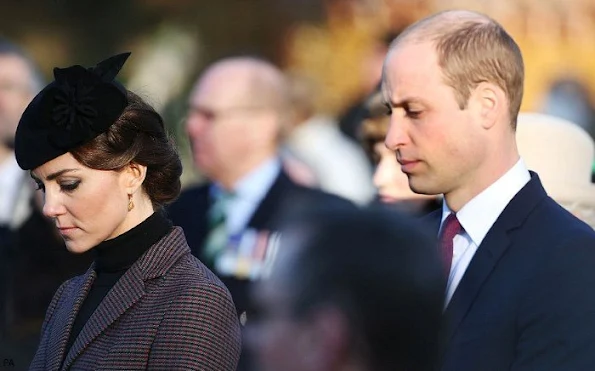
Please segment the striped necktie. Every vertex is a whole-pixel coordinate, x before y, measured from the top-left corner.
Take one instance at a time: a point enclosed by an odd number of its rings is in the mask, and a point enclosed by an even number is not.
[[[227,215],[227,209],[229,202],[233,199],[234,195],[228,192],[220,192],[215,198],[208,212],[208,233],[203,246],[202,260],[205,265],[212,268],[216,259],[221,253],[227,245],[229,236],[226,223]]]

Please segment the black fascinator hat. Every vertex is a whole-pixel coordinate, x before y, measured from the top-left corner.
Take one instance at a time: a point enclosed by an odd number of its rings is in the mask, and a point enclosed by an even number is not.
[[[121,115],[128,103],[126,89],[114,79],[131,53],[124,53],[109,58],[90,68],[77,65],[66,68],[54,68],[54,81],[49,84],[33,99],[24,112],[17,127],[15,139],[15,153],[18,164],[24,170],[31,170],[88,142],[107,130]]]

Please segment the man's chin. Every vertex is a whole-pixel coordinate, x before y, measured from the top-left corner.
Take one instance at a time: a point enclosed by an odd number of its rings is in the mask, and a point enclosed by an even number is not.
[[[15,143],[14,138],[9,138],[11,139],[2,139],[1,142],[3,146],[12,150],[14,150],[15,146]]]

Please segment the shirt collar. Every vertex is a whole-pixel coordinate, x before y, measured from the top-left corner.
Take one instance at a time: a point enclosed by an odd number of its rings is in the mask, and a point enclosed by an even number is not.
[[[490,229],[511,200],[530,180],[530,174],[523,160],[519,159],[516,164],[495,182],[464,205],[457,214],[458,219],[465,231],[470,237],[477,247],[480,245]],[[442,223],[452,211],[448,207],[445,201],[443,202]]]
[[[260,165],[242,178],[234,185],[232,192],[235,198],[237,198],[259,202],[265,195],[274,182],[281,170],[281,160],[277,157],[273,157]],[[211,196],[216,198],[226,193],[227,193],[219,183],[214,183],[210,190]]]

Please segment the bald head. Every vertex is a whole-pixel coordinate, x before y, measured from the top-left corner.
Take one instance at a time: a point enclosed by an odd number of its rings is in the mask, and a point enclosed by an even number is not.
[[[198,81],[197,88],[201,85],[218,85],[219,90],[226,91],[228,101],[249,106],[263,107],[281,111],[287,107],[288,94],[286,81],[282,72],[270,63],[256,58],[246,57],[235,57],[221,60],[209,67]]]

